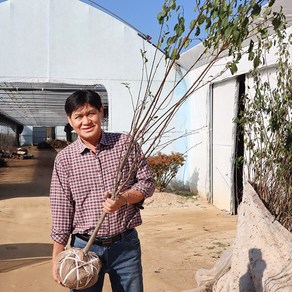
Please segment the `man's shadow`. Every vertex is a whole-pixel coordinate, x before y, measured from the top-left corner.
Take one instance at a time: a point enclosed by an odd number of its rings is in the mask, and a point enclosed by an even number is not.
[[[260,249],[256,248],[253,248],[249,250],[248,254],[249,258],[249,262],[247,266],[247,271],[239,280],[239,291],[242,292],[264,292],[262,282],[263,273],[266,267],[266,263],[262,258],[262,253]]]

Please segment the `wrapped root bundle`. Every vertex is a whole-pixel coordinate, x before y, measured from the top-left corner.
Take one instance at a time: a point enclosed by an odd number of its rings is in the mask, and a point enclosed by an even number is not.
[[[93,252],[85,253],[83,249],[77,248],[70,248],[58,254],[56,258],[56,273],[59,279],[64,286],[71,289],[81,290],[90,287],[96,283],[98,279],[98,275],[101,267],[101,262],[98,256]]]

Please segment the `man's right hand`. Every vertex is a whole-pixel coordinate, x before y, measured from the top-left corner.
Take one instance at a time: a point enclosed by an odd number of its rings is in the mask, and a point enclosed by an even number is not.
[[[56,256],[61,252],[65,250],[65,246],[57,242],[54,242],[53,244],[52,261],[52,274],[55,281],[56,282],[61,285],[63,286],[61,282],[56,273]]]

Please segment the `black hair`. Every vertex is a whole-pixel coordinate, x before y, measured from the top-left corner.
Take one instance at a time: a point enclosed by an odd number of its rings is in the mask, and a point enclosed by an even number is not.
[[[96,108],[100,111],[102,104],[100,95],[96,92],[92,90],[77,90],[66,99],[65,106],[64,106],[66,114],[70,117],[74,111],[82,107],[86,104],[90,104],[92,106]]]

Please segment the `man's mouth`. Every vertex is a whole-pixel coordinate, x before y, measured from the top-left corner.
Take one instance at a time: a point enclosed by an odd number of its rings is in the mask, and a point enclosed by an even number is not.
[[[80,129],[85,132],[89,132],[92,131],[93,127],[88,127]]]

